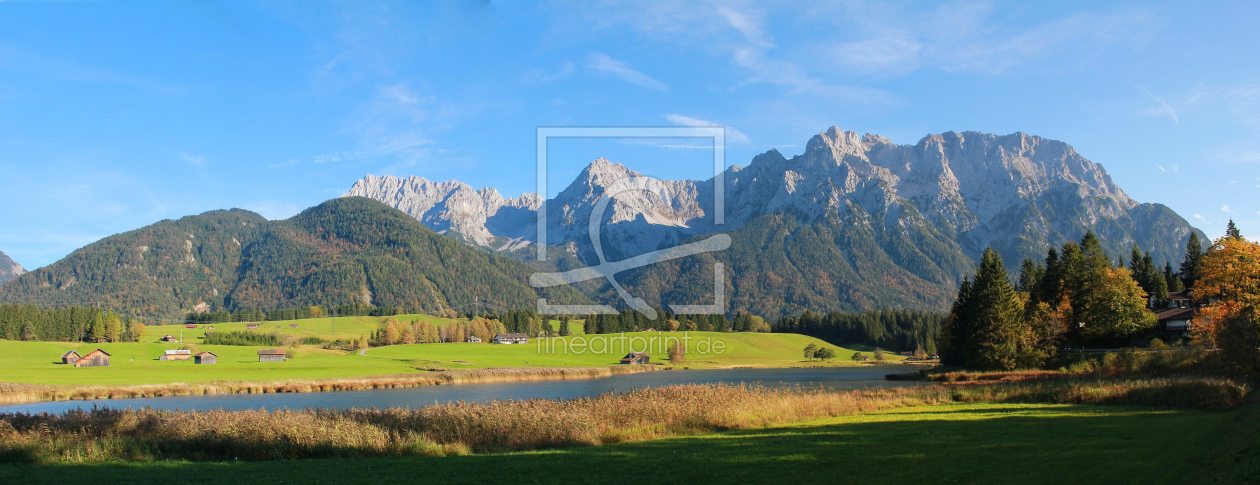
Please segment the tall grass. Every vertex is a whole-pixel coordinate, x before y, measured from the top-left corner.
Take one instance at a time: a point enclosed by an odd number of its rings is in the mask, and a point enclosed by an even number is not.
[[[219,380],[206,383],[183,383],[111,386],[61,386],[12,384],[0,383],[0,404],[53,401],[163,397],[197,395],[287,393],[345,391],[400,388],[436,385],[554,380],[591,379],[615,375],[656,370],[649,366],[619,366],[615,367],[571,368],[494,368],[364,377],[262,381],[237,381]]]
[[[1238,405],[1247,388],[1232,381],[1201,378],[1177,380],[1161,379],[1085,382],[1045,382],[975,385],[936,385],[882,390],[836,391],[817,388],[772,388],[744,385],[689,385],[640,390],[565,401],[542,400],[498,401],[484,404],[461,402],[415,409],[193,412],[101,409],[68,411],[62,414],[0,414],[0,461],[35,463],[87,463],[176,459],[199,460],[271,460],[313,458],[458,454],[523,450],[635,441],[732,429],[746,429],[902,407],[957,402],[1036,402],[1114,404],[1169,404],[1208,409]]]

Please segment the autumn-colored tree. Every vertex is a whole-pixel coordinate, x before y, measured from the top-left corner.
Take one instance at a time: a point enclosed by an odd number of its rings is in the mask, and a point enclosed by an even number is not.
[[[104,331],[105,337],[111,342],[119,342],[122,331],[122,322],[118,315],[110,311],[104,318]]]
[[[1157,318],[1146,306],[1146,294],[1132,277],[1130,271],[1125,268],[1114,268],[1097,273],[1096,279],[1089,283],[1088,292],[1082,299],[1083,304],[1074,314],[1076,320],[1083,330],[1084,336],[1097,341],[1121,342],[1138,333],[1155,325]]]
[[[324,309],[320,306],[312,306],[308,308],[311,318],[319,318],[324,316]]]
[[[134,341],[138,342],[142,340],[146,333],[146,326],[139,322],[133,320],[132,327],[132,337]]]
[[[400,322],[394,318],[390,318],[386,320],[383,336],[385,345],[393,345],[397,343],[401,340],[401,333],[399,328]]]
[[[668,359],[671,364],[678,365],[684,363],[686,359],[685,354],[685,349],[683,345],[680,341],[675,340],[668,348]]]
[[[1217,240],[1199,262],[1199,277],[1190,294],[1195,301],[1206,304],[1190,324],[1190,332],[1196,341],[1214,347],[1220,346],[1217,336],[1219,324],[1236,315],[1245,307],[1260,305],[1260,245],[1241,238],[1224,237]]]

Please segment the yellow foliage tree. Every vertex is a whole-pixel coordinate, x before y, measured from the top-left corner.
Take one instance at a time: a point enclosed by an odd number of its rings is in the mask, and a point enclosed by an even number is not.
[[[1224,237],[1217,240],[1200,261],[1200,276],[1190,294],[1196,302],[1207,304],[1190,323],[1190,332],[1197,342],[1218,348],[1219,325],[1227,319],[1234,317],[1245,307],[1260,305],[1260,245],[1240,238]]]

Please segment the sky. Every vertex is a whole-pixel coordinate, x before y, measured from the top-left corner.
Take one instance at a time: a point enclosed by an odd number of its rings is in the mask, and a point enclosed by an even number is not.
[[[1232,217],[1247,237],[1260,234],[1260,2],[864,2],[860,1],[666,2],[565,1],[547,2],[0,2],[0,249],[28,269],[44,266],[97,239],[157,222],[217,209],[245,208],[277,220],[339,195],[365,174],[454,179],[514,196],[535,190],[535,133],[539,126],[726,126],[726,164],[745,165],[755,155],[775,148],[788,157],[801,153],[810,137],[833,126],[913,145],[929,133],[976,131],[1000,134],[1022,132],[1063,141],[1104,168],[1132,199],[1166,204],[1213,238]],[[712,177],[712,153],[703,140],[558,140],[549,145],[549,187],[554,194],[595,158],[604,157],[653,176],[672,179]]]

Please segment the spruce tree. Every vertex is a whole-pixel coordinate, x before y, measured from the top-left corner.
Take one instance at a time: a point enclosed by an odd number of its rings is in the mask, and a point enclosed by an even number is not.
[[[1227,238],[1238,239],[1243,239],[1242,235],[1231,218],[1228,223],[1225,235]]]
[[[1171,294],[1172,293],[1180,292],[1184,291],[1184,287],[1179,276],[1173,272],[1170,263],[1166,261],[1163,276],[1166,282],[1166,286]]]
[[[1185,256],[1180,267],[1180,275],[1183,283],[1186,289],[1193,289],[1194,285],[1198,278],[1199,264],[1203,251],[1200,241],[1196,234],[1192,231],[1189,236],[1186,246]]]
[[[970,337],[971,291],[970,277],[965,276],[961,284],[956,298],[942,328],[938,343],[938,348],[942,364],[949,365],[964,365],[962,350]]]
[[[1022,262],[1017,282],[1016,289],[1018,292],[1031,293],[1035,291],[1038,285],[1038,273],[1036,265],[1031,258],[1025,257]]]
[[[1038,301],[1045,302],[1055,305],[1061,299],[1061,295],[1063,275],[1063,269],[1059,257],[1057,249],[1052,246],[1047,252],[1043,274],[1040,279],[1038,291]]]
[[[1020,350],[1018,346],[1023,332],[1023,309],[1014,289],[1009,283],[1001,257],[989,247],[983,255],[971,291],[971,335],[963,347],[963,357],[968,367],[980,369],[1013,369],[1017,364]]]

